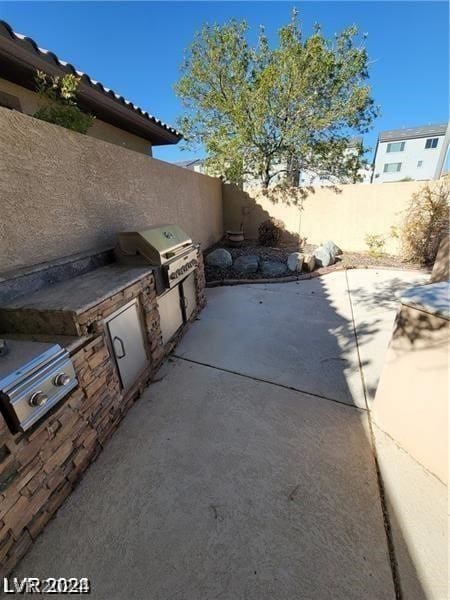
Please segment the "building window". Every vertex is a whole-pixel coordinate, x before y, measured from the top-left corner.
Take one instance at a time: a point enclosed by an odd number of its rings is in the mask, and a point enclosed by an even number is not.
[[[396,152],[400,152],[404,150],[405,146],[405,142],[401,142],[396,142],[388,143],[387,148],[387,153]]]
[[[438,145],[439,138],[430,138],[426,140],[425,149],[433,149],[437,147]]]
[[[401,168],[402,163],[388,163],[384,164],[384,173],[400,172]]]
[[[419,168],[422,167],[423,163],[422,159],[421,161],[420,159],[417,163],[417,167]]]

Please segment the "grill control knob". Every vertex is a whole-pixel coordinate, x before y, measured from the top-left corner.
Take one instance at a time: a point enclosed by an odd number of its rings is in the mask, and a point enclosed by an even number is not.
[[[48,400],[48,396],[44,393],[42,391],[38,391],[33,394],[32,395],[29,400],[29,404],[33,407],[38,407],[44,405]]]
[[[70,376],[63,372],[56,375],[56,376],[53,381],[55,386],[67,386],[70,382],[71,380]]]

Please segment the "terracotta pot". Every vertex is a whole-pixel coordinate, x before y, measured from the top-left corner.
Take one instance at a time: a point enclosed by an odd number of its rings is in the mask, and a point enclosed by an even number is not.
[[[244,232],[241,230],[227,230],[226,232],[227,240],[229,243],[234,244],[239,244],[243,242],[244,240]]]

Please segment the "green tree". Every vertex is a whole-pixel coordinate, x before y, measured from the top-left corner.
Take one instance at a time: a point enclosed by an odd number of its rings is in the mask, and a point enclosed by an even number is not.
[[[278,30],[278,46],[272,49],[262,26],[255,48],[247,43],[248,24],[234,20],[224,25],[205,25],[195,36],[185,55],[181,77],[175,87],[176,93],[182,100],[186,112],[178,122],[188,145],[195,146],[202,143],[207,152],[207,169],[229,181],[239,183],[245,177],[257,179],[265,187],[280,173],[308,170],[336,181],[344,179],[359,181],[358,171],[364,164],[362,146],[354,153],[345,152],[352,134],[367,132],[378,111],[373,102],[368,84],[368,58],[363,41],[354,25],[335,35],[333,42],[325,39],[318,24],[310,38],[304,38],[296,11],[293,12],[290,22]]]
[[[49,76],[45,73],[38,70],[35,77],[36,89],[41,99],[41,107],[34,113],[34,117],[84,134],[93,124],[95,117],[82,111],[77,105],[76,95],[80,79],[72,74],[67,74],[62,77],[56,76]]]

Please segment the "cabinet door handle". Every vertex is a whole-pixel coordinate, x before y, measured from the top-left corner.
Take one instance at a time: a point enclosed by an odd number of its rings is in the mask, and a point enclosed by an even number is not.
[[[117,359],[121,359],[125,357],[126,355],[126,353],[123,341],[120,337],[116,336],[113,338],[113,342],[115,354]],[[120,343],[121,351],[122,353],[119,355],[116,350],[115,343],[116,345],[116,341]]]

